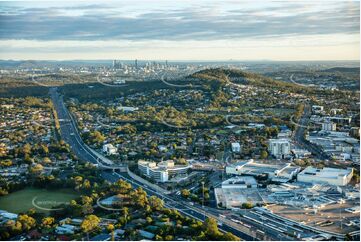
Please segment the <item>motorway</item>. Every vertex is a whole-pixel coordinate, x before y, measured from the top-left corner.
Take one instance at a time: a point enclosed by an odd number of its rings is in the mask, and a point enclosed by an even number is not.
[[[163,199],[166,207],[175,209],[185,215],[196,219],[202,221],[207,217],[212,217],[218,219],[220,230],[230,232],[243,239],[246,240],[256,240],[254,230],[236,223],[220,215],[222,214],[222,210],[208,208],[202,208],[201,206],[194,204],[190,205],[189,202],[181,201],[178,199],[174,201],[174,198],[158,192],[136,181],[128,176],[127,173],[120,173],[112,172],[111,169],[107,171],[105,170],[101,172],[101,176],[106,180],[110,182],[114,182],[120,179],[125,180],[132,184],[133,187],[141,187],[146,191],[149,196],[155,195]],[[108,164],[108,160],[103,160],[102,156],[96,155],[82,140],[79,134],[75,123],[64,104],[63,97],[58,93],[57,88],[50,88],[50,95],[59,119],[61,136],[64,141],[69,144],[74,154],[81,160],[93,163],[98,165],[104,163]]]
[[[294,138],[295,142],[303,148],[309,151],[317,158],[321,160],[325,160],[329,158],[324,152],[322,152],[320,148],[312,144],[308,141],[305,139],[304,134],[309,123],[311,114],[311,109],[310,105],[306,104],[304,108],[304,111],[302,116],[299,121],[298,125],[296,125],[296,128]]]

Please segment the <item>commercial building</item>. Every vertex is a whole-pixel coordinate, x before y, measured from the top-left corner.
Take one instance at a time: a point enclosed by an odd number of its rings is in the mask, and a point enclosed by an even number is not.
[[[254,177],[250,176],[241,176],[237,177],[233,177],[223,182],[220,188],[214,188],[216,201],[218,206],[221,206],[230,209],[234,208],[241,207],[243,203],[249,203],[254,204],[263,202],[262,198],[257,189],[258,184]]]
[[[286,182],[296,177],[297,173],[300,171],[300,167],[296,166],[293,166],[289,163],[281,163],[273,164],[257,162],[252,159],[252,160],[239,162],[226,167],[226,173],[236,175],[247,175],[264,178],[265,179],[269,179],[276,182]]]
[[[269,139],[269,144],[268,149],[270,153],[270,154],[277,158],[284,158],[290,155],[290,143],[288,139]]]
[[[297,179],[299,182],[327,184],[339,186],[344,186],[348,184],[352,178],[353,174],[353,170],[352,168],[346,169],[326,168],[320,169],[310,166],[309,166],[297,175]]]
[[[173,160],[169,160],[160,162],[159,163],[142,160],[138,160],[138,169],[140,173],[155,180],[159,182],[166,182],[171,178],[178,175],[186,175],[188,171],[191,167],[190,165],[175,165]]]

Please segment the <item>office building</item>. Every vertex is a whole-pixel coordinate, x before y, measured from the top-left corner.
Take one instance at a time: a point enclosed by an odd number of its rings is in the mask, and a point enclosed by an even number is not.
[[[141,160],[139,160],[138,163],[138,169],[140,173],[155,180],[159,182],[166,182],[170,179],[175,176],[182,175],[187,175],[188,170],[192,167],[189,165],[175,165],[173,160],[168,160],[160,162],[159,163]]]

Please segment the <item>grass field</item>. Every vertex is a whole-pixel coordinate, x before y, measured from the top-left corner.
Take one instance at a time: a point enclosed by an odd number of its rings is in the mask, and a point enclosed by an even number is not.
[[[22,190],[14,192],[6,196],[0,197],[0,210],[5,210],[9,212],[18,213],[25,212],[34,207],[38,212],[49,213],[50,209],[54,206],[69,202],[73,199],[79,197],[79,194],[74,191],[70,189],[65,189],[51,190],[32,188],[27,188]]]

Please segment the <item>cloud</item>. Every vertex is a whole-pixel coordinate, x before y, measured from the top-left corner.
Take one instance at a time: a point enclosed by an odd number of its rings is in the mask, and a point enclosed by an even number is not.
[[[359,2],[335,2],[313,4],[309,2],[281,3],[277,2],[260,7],[244,2],[215,3],[207,4],[202,2],[195,8],[182,5],[164,6],[158,10],[128,6],[91,4],[79,6],[37,7],[26,8],[22,7],[0,6],[0,39],[57,40],[131,40],[135,41],[150,40],[224,40],[238,38],[270,38],[299,35],[346,34],[352,34],[359,33]]]

